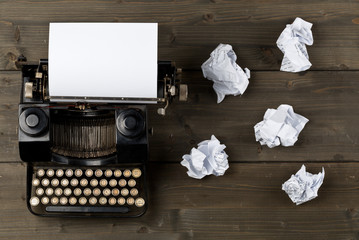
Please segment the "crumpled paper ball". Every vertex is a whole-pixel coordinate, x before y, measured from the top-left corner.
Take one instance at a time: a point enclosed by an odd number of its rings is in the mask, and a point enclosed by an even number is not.
[[[245,68],[245,73],[240,66],[236,63],[237,57],[230,44],[219,44],[217,48],[210,54],[210,58],[205,62],[201,66],[204,77],[212,81],[213,81],[213,87],[217,95],[217,103],[221,103],[226,95],[232,95],[236,96],[244,93],[249,83],[248,79],[250,78],[250,70],[247,68]]]
[[[198,144],[198,148],[192,148],[191,153],[187,154],[182,157],[181,165],[188,169],[187,173],[191,178],[201,179],[207,175],[212,174],[216,176],[222,176],[229,167],[228,160],[228,156],[224,150],[227,147],[223,144],[220,144],[220,142],[213,134],[210,140],[203,141]]]
[[[321,172],[317,174],[313,174],[306,172],[306,168],[305,165],[302,165],[301,169],[294,175],[282,185],[282,189],[286,192],[292,201],[298,205],[311,200],[318,196],[318,191],[323,182],[325,174],[324,167]]]

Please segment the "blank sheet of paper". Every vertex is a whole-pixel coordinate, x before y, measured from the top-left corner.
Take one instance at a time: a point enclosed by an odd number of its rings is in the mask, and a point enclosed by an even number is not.
[[[99,98],[103,97],[120,98],[157,98],[157,23],[50,23],[49,36],[49,91],[50,99],[54,100],[57,97],[95,97]]]

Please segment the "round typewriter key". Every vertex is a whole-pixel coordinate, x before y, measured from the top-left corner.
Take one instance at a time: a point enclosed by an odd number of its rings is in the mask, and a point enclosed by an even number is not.
[[[103,195],[105,196],[109,196],[111,194],[111,190],[109,188],[105,188],[104,190],[103,188]]]
[[[37,197],[32,197],[30,200],[30,205],[33,206],[37,206],[40,202],[39,198]]]
[[[50,183],[50,181],[49,180],[45,178],[45,180],[44,178],[41,182],[43,187],[44,185],[45,187],[49,185]]]
[[[42,204],[47,205],[49,202],[49,198],[47,197],[43,197],[41,200],[41,202]]]
[[[52,199],[51,197],[51,204],[56,205],[59,203],[59,199],[57,197],[53,197]]]
[[[69,200],[69,202],[72,206],[73,205],[77,203],[77,199],[75,197],[71,197]]]
[[[91,205],[95,205],[97,203],[97,199],[95,197],[91,197],[89,200],[89,202]]]
[[[116,177],[120,177],[122,174],[121,170],[118,169],[114,171],[114,176]]]
[[[79,182],[78,179],[74,178],[72,180],[71,178],[70,185],[74,187],[78,185]]]
[[[44,193],[44,192],[43,188],[37,188],[36,190],[36,194],[39,196],[43,195]]]
[[[125,179],[120,179],[118,184],[120,184],[118,185],[122,187],[126,186],[127,183]]]
[[[88,184],[88,180],[84,178],[85,179],[81,179],[80,184],[81,186],[86,187]]]
[[[97,179],[93,179],[90,181],[90,185],[93,187],[96,187],[98,184],[98,180]]]
[[[102,170],[98,169],[95,171],[95,176],[97,177],[101,177],[103,173]]]
[[[68,201],[69,200],[65,197],[61,197],[60,200],[60,204],[62,205],[66,205]]]
[[[79,200],[79,202],[81,205],[85,205],[87,203],[87,199],[85,197],[81,197]]]
[[[131,176],[131,171],[127,169],[123,172],[123,175],[128,178],[129,177]]]
[[[138,207],[143,207],[145,204],[145,200],[142,198],[137,198],[135,202],[135,205]]]
[[[64,191],[60,188],[56,188],[55,191],[55,195],[57,196],[61,196],[63,192]]]
[[[69,182],[69,180],[65,178],[66,179],[62,179],[61,181],[61,185],[64,187],[68,186]]]
[[[47,188],[45,191],[46,195],[51,196],[54,192],[55,191],[51,188]]]
[[[99,200],[99,202],[101,205],[105,205],[107,203],[107,199],[105,197],[101,197]]]
[[[103,187],[107,186],[107,182],[108,183],[106,179],[101,179],[99,184],[101,184],[99,185]]]
[[[127,196],[129,194],[129,190],[127,188],[123,188],[121,191],[121,195],[123,196]]]
[[[139,178],[140,177],[142,173],[140,169],[138,168],[136,168],[132,170],[132,176],[135,178]]]
[[[51,181],[51,185],[54,187],[57,187],[59,184],[59,180],[55,178],[56,179],[52,179]]]
[[[134,179],[130,179],[128,182],[129,187],[134,187],[136,185],[136,181]]]
[[[116,200],[114,197],[111,197],[108,202],[109,202],[110,205],[115,205],[117,201]]]
[[[58,177],[62,177],[64,175],[64,171],[62,169],[58,169],[56,172],[56,176]]]
[[[99,196],[101,194],[101,190],[99,188],[95,188],[94,190],[93,188],[93,195],[95,196]]]
[[[129,205],[133,205],[135,202],[134,198],[131,197],[127,199],[127,204]]]
[[[71,169],[67,169],[65,173],[66,176],[68,177],[72,177],[73,174],[73,170]]]
[[[92,177],[93,175],[93,170],[92,169],[88,169],[85,171],[85,175],[88,177]]]
[[[112,178],[109,182],[109,184],[111,187],[115,187],[117,184],[117,180],[113,179]]]
[[[81,169],[76,169],[74,173],[76,177],[81,177],[83,173]]]
[[[92,192],[90,188],[86,188],[83,190],[83,194],[86,196],[87,196],[91,195],[91,191]]]
[[[107,177],[111,177],[113,173],[112,174],[112,170],[108,169],[104,172],[104,175]]]
[[[121,197],[119,198],[118,199],[118,204],[120,205],[124,205],[126,202],[125,198]]]
[[[131,189],[130,192],[131,196],[137,196],[138,194],[138,190],[135,188]]]
[[[118,196],[120,193],[119,189],[115,188],[113,189],[112,190],[112,195],[114,196]]]
[[[34,180],[33,178],[32,185],[36,187],[37,186],[40,184],[40,180],[35,178]]]
[[[72,192],[70,188],[65,188],[64,191],[64,195],[66,196],[70,196]]]
[[[39,177],[43,177],[45,174],[45,170],[44,169],[41,169],[37,170],[37,176]]]
[[[81,195],[82,192],[80,188],[75,188],[74,191],[73,191],[75,196],[77,196]]]
[[[47,176],[49,177],[53,177],[55,173],[53,169],[48,169],[46,173]]]

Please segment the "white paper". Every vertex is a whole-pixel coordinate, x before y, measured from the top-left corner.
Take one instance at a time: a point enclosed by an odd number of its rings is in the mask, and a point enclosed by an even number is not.
[[[228,155],[223,150],[227,147],[223,144],[220,144],[219,140],[212,134],[211,140],[207,140],[203,141],[198,144],[198,148],[192,148],[191,153],[187,154],[182,157],[181,165],[188,169],[187,173],[191,178],[201,179],[207,175],[212,174],[216,176],[222,176],[229,167],[228,162]]]
[[[49,94],[53,101],[57,96],[66,97],[80,97],[143,98],[157,98],[157,23],[50,23],[49,38]]]
[[[247,68],[245,68],[245,73],[242,69],[236,62],[237,56],[233,50],[231,45],[225,44],[219,44],[219,46],[210,54],[210,58],[205,62],[201,66],[203,73],[204,77],[208,79],[213,81],[213,87],[217,95],[217,103],[221,103],[226,95],[232,95],[236,96],[244,93],[249,83],[248,79],[250,78],[250,70]]]
[[[294,175],[282,185],[282,189],[286,192],[294,204],[299,205],[315,198],[318,196],[318,191],[323,182],[325,174],[324,167],[321,172],[317,174],[313,174],[306,172],[306,168],[305,165],[302,165],[301,169]]]
[[[293,146],[298,139],[299,134],[309,120],[301,115],[294,113],[293,107],[289,105],[283,104],[276,109],[269,109],[265,112],[263,121],[257,123],[254,127],[256,141],[259,141],[261,145],[266,145],[271,148],[272,148],[281,144],[283,146]]]
[[[296,18],[292,24],[288,24],[279,37],[277,41],[277,45],[280,50],[284,53],[284,56],[280,70],[288,72],[299,72],[304,71],[310,68],[312,64],[310,63],[308,53],[305,45],[309,45],[309,46],[313,44],[313,37],[311,29],[312,23],[307,22],[300,18]]]

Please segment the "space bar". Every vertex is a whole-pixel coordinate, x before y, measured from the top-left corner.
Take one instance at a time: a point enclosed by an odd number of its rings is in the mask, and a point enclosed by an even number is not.
[[[91,207],[71,206],[47,206],[46,209],[47,212],[66,212],[85,213],[103,213],[101,212],[108,213],[125,213],[129,212],[129,209],[126,207]]]

